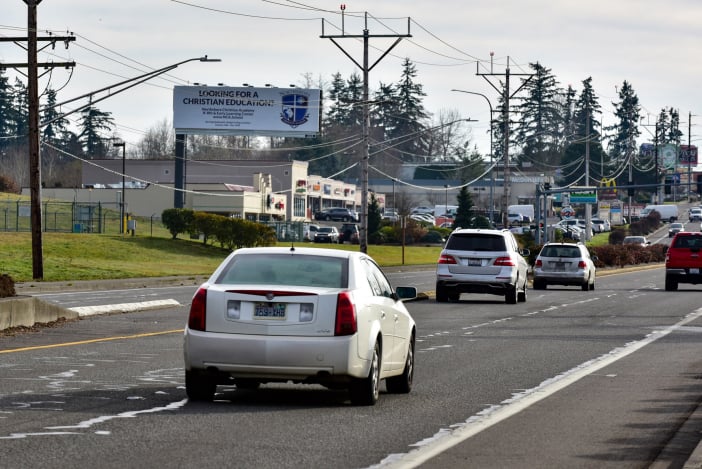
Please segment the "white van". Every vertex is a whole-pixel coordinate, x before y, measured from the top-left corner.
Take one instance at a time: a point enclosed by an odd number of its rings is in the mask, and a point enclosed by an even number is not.
[[[677,205],[666,204],[664,205],[648,205],[641,211],[640,215],[642,218],[648,216],[651,212],[655,211],[659,213],[661,221],[665,221],[672,222],[677,220],[679,215],[678,209]]]
[[[534,206],[529,204],[521,204],[519,205],[509,205],[507,211],[508,209],[508,214],[518,214],[522,216],[522,221],[529,223],[535,221],[535,213]]]

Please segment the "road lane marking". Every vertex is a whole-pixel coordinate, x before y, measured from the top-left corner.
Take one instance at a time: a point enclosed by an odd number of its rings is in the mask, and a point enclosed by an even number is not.
[[[68,308],[71,310],[78,313],[80,317],[102,314],[106,314],[118,312],[130,312],[169,307],[174,306],[180,306],[179,302],[173,299],[169,299],[165,300],[158,300],[138,302],[117,304],[86,306]]]
[[[396,468],[401,469],[415,468],[477,434],[513,416],[581,379],[606,367],[675,331],[683,329],[689,323],[702,317],[702,308],[694,311],[677,323],[660,330],[656,330],[640,340],[628,343],[605,354],[581,364],[563,373],[544,381],[534,388],[518,393],[496,405],[492,405],[472,416],[463,422],[451,425],[447,428],[442,428],[433,436],[411,445],[417,448],[406,453],[392,454],[371,468],[378,469]]]
[[[175,330],[170,330],[157,332],[137,334],[126,336],[119,336],[96,339],[92,339],[80,341],[62,343],[27,347],[12,349],[0,350],[0,354],[13,353],[61,347],[73,346],[117,340],[124,340],[133,339],[178,333],[183,333],[185,329],[177,329]]]

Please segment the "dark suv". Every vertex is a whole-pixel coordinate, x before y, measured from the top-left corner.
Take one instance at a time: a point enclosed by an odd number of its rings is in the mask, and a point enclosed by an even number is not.
[[[357,224],[347,223],[343,223],[340,229],[339,241],[340,243],[347,242],[354,244],[360,244],[359,231]]]
[[[316,212],[314,216],[316,220],[337,221],[343,221],[345,222],[350,221],[359,222],[357,213],[349,209],[345,208],[337,207],[325,209],[319,212]]]

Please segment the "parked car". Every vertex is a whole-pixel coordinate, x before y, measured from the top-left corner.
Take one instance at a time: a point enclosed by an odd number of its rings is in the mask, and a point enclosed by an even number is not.
[[[702,257],[699,255],[702,250],[702,233],[696,232],[679,232],[674,236],[666,253],[665,264],[665,291],[673,291],[677,290],[680,283],[693,284],[698,284],[702,283]]]
[[[320,226],[313,224],[309,224],[311,225],[305,225],[303,228],[303,239],[306,241],[312,241],[314,240],[314,236],[318,230]]]
[[[317,383],[333,389],[347,388],[353,404],[372,405],[378,400],[380,382],[384,379],[388,393],[410,393],[413,384],[416,325],[402,300],[416,297],[416,287],[398,287],[394,289],[373,259],[362,252],[313,248],[262,247],[238,249],[228,256],[193,296],[184,336],[185,387],[189,400],[213,401],[218,385],[234,385],[241,389],[255,389],[268,382]]]
[[[519,213],[508,213],[507,218],[509,224],[514,224],[521,223],[525,221],[523,215]]]
[[[343,222],[351,221],[358,222],[359,218],[357,212],[354,211],[347,208],[336,207],[332,208],[325,209],[319,212],[316,212],[314,216],[315,220],[338,221],[345,221]]]
[[[352,244],[360,244],[360,232],[357,224],[345,223],[341,226],[339,233],[339,242],[341,243],[348,242]]]
[[[319,227],[313,239],[315,243],[339,243],[339,233],[336,227]]]
[[[384,209],[383,213],[381,218],[392,222],[397,222],[399,219],[399,215],[397,211],[393,209]]]
[[[514,236],[509,230],[473,229],[457,229],[452,232],[438,259],[436,275],[436,302],[457,301],[462,293],[484,293],[504,296],[506,304],[514,304],[527,301],[527,277],[528,265],[524,257],[530,253],[528,249],[520,249]]]
[[[679,232],[684,231],[685,227],[683,223],[675,222],[670,224],[668,231],[668,237],[672,237]]]
[[[611,222],[607,219],[592,218],[591,223],[593,230],[600,233],[605,232],[611,232]]]
[[[433,215],[434,213],[434,209],[430,207],[424,206],[419,206],[411,209],[410,213],[413,214],[426,214]]]
[[[636,245],[644,247],[650,245],[650,241],[648,241],[646,237],[642,236],[626,236],[623,240],[623,244],[626,245]]]
[[[595,290],[596,268],[594,264],[596,257],[591,257],[585,245],[581,243],[547,243],[542,248],[535,261],[533,272],[533,289],[538,290],[546,289],[547,285],[579,285],[583,291]]]

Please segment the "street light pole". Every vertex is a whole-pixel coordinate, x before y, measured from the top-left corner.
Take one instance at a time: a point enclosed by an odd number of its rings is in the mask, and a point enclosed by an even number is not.
[[[113,147],[122,147],[122,193],[120,203],[120,233],[122,234],[126,232],[124,224],[126,205],[126,183],[125,179],[126,171],[126,152],[125,145],[126,147],[124,140],[119,142],[114,142]]]
[[[489,107],[490,113],[489,121],[490,143],[490,166],[491,164],[490,175],[491,179],[489,197],[489,207],[490,225],[494,224],[494,185],[495,181],[494,177],[493,158],[494,158],[493,151],[493,125],[492,116],[494,112],[490,101],[488,97],[481,93],[457,89],[453,89],[450,91],[465,93],[483,97],[486,101]]]

